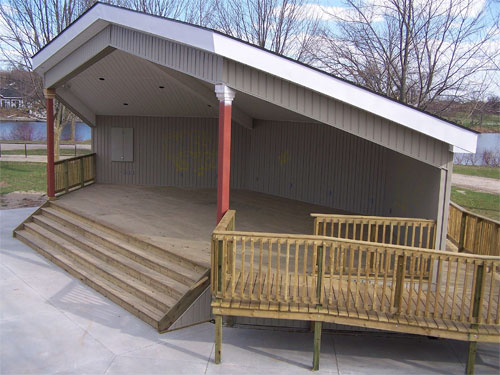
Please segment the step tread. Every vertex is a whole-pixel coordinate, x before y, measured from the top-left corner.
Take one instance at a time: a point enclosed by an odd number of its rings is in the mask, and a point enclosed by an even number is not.
[[[38,220],[55,229],[73,238],[77,241],[86,245],[92,248],[115,261],[135,270],[140,273],[166,286],[175,292],[180,297],[186,293],[190,289],[186,285],[143,265],[116,251],[99,244],[89,239],[76,231],[53,220],[46,216],[41,215],[37,215],[32,218],[36,221]]]
[[[164,259],[158,255],[132,245],[125,241],[105,232],[91,226],[86,223],[64,213],[56,209],[48,207],[42,209],[42,212],[46,212],[72,224],[77,225],[86,231],[103,239],[123,248],[128,251],[135,253],[163,267],[185,276],[194,282],[198,281],[204,272],[195,272],[195,271],[183,266]]]
[[[118,269],[104,262],[98,258],[61,237],[34,223],[25,223],[26,226],[39,234],[56,242],[61,246],[87,262],[127,284],[153,299],[160,302],[169,308],[175,305],[178,299],[173,298],[164,293],[152,290],[152,287]]]
[[[38,247],[56,259],[70,268],[75,272],[106,290],[111,292],[115,296],[135,309],[136,309],[155,321],[158,322],[162,319],[165,313],[152,306],[143,300],[135,296],[122,288],[100,276],[88,270],[82,265],[69,257],[59,250],[53,248],[46,242],[25,230],[16,231],[16,235],[21,237]]]

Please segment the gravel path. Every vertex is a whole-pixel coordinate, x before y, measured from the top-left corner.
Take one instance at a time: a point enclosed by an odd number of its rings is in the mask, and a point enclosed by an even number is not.
[[[500,180],[496,179],[481,177],[467,175],[457,174],[452,174],[452,185],[476,191],[494,194],[500,194]]]

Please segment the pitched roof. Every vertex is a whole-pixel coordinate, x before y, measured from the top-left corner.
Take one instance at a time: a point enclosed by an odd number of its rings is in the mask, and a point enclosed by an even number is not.
[[[243,64],[248,65],[267,73],[307,88],[366,111],[454,146],[466,152],[475,152],[477,140],[476,132],[469,130],[451,122],[369,90],[320,70],[211,29],[206,28],[176,20],[152,15],[103,3],[96,3],[49,43],[32,57],[34,69],[42,75],[81,45],[98,33],[110,24],[113,24],[132,29],[197,48]]]

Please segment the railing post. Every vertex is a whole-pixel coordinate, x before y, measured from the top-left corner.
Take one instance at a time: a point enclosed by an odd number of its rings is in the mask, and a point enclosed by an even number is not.
[[[80,184],[83,189],[85,181],[84,176],[84,162],[83,157],[79,159],[80,173]]]
[[[472,314],[473,320],[476,319],[476,322],[471,324],[471,330],[477,330],[479,321],[479,315],[480,311],[482,290],[483,286],[484,268],[484,263],[477,266],[475,285],[474,296],[472,309]],[[466,368],[466,375],[473,375],[477,349],[477,341],[474,340],[469,342],[468,354]]]
[[[63,164],[64,166],[64,180],[65,192],[68,193],[69,189],[69,169],[68,162],[66,159]]]
[[[403,276],[404,270],[404,261],[405,255],[399,255],[397,259],[396,282],[395,294],[394,301],[394,307],[399,311],[404,280]]]
[[[222,275],[223,253],[223,242],[224,241],[221,240],[217,241],[217,271],[216,269],[217,275],[217,276],[216,296],[220,298],[222,294]]]
[[[322,306],[322,302],[323,274],[323,246],[317,246],[317,282],[316,293],[317,303],[316,307],[320,307]]]
[[[458,246],[458,251],[463,253],[464,249],[465,234],[466,224],[467,214],[465,213],[466,212],[460,211],[462,216],[461,215],[460,228]]]

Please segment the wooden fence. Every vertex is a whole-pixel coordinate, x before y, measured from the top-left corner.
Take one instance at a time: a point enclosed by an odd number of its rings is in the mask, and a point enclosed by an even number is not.
[[[84,187],[85,185],[95,181],[96,173],[96,153],[85,155],[67,159],[57,161],[54,163],[55,175],[55,193],[67,193],[71,189]]]
[[[491,219],[475,214],[459,206],[454,203],[450,203],[448,225],[448,237],[458,248],[459,252],[467,252],[480,255],[500,256],[500,223]]]
[[[435,248],[436,224],[434,220],[405,218],[347,215],[319,214],[311,214],[314,219],[314,234],[346,239],[415,247],[431,249]]]
[[[227,214],[213,233],[212,242],[212,293],[216,299],[236,301],[249,307],[261,308],[262,303],[279,305],[286,304],[328,307],[328,311],[347,311],[351,309],[377,315],[388,313],[415,319],[420,317],[446,320],[462,324],[499,324],[500,320],[498,297],[500,293],[500,285],[496,277],[500,264],[500,257],[493,257],[440,251],[395,245],[380,244],[314,235],[239,232],[228,228],[234,224],[234,211]],[[426,277],[426,273],[437,276]]]

